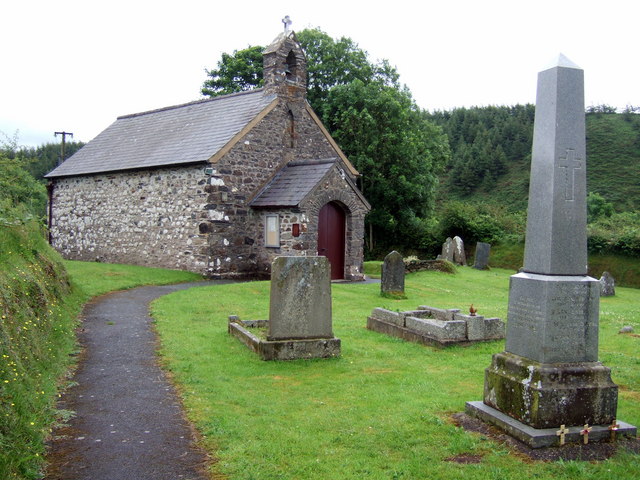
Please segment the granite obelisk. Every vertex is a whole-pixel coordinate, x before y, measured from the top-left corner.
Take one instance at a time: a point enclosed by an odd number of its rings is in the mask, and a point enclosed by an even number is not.
[[[599,283],[587,275],[586,195],[586,148],[584,98],[584,71],[561,54],[552,67],[539,73],[535,114],[524,268],[510,279],[507,331],[505,351],[495,355],[485,373],[484,402],[468,402],[467,412],[492,423],[501,424],[494,419],[505,417],[516,420],[505,427],[508,431],[531,445],[540,446],[534,438],[536,429],[548,429],[564,425],[608,425],[616,418],[617,402],[617,386],[612,382],[609,369],[598,361]]]

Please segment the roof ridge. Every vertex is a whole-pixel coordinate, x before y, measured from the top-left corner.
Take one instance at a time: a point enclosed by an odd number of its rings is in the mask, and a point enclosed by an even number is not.
[[[197,100],[181,104],[174,105],[146,111],[118,116],[117,120],[137,117],[181,108],[194,105],[212,102],[223,99],[261,92],[265,89],[261,88],[258,88],[256,89],[248,90],[204,99]]]

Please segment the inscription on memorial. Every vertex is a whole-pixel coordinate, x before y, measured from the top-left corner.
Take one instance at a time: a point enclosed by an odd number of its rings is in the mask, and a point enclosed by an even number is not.
[[[508,324],[509,328],[514,328],[532,334],[536,334],[538,325],[542,324],[545,320],[544,315],[539,303],[535,301],[532,297],[526,296],[521,296],[512,299],[509,305],[508,318]]]
[[[585,335],[580,335],[579,332],[586,332],[589,326],[588,316],[586,312],[586,306],[584,301],[578,296],[572,296],[565,294],[562,294],[551,297],[549,303],[551,307],[549,320],[552,326],[549,330],[550,335],[548,340],[553,344],[563,344],[568,348],[572,348],[578,351],[583,352],[585,348],[586,340]],[[571,336],[565,335],[567,331],[571,331],[575,334]],[[573,288],[577,292],[582,290],[579,288]]]
[[[558,167],[562,170],[564,181],[564,197],[565,201],[573,201],[575,194],[575,180],[576,170],[582,169],[581,159],[576,157],[576,153],[574,149],[566,149],[565,155],[559,159]]]

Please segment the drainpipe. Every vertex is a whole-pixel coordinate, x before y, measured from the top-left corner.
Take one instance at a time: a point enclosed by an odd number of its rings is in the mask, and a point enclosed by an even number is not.
[[[48,243],[52,246],[52,227],[53,205],[53,197],[54,185],[52,181],[47,182],[48,204]]]

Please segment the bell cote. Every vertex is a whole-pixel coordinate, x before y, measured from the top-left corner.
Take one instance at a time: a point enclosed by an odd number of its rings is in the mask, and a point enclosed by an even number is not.
[[[297,99],[306,98],[307,78],[307,65],[305,55],[293,31],[288,29],[289,24],[285,23],[285,31],[278,36],[263,52],[263,64],[264,90],[266,95],[273,94],[293,100]]]

